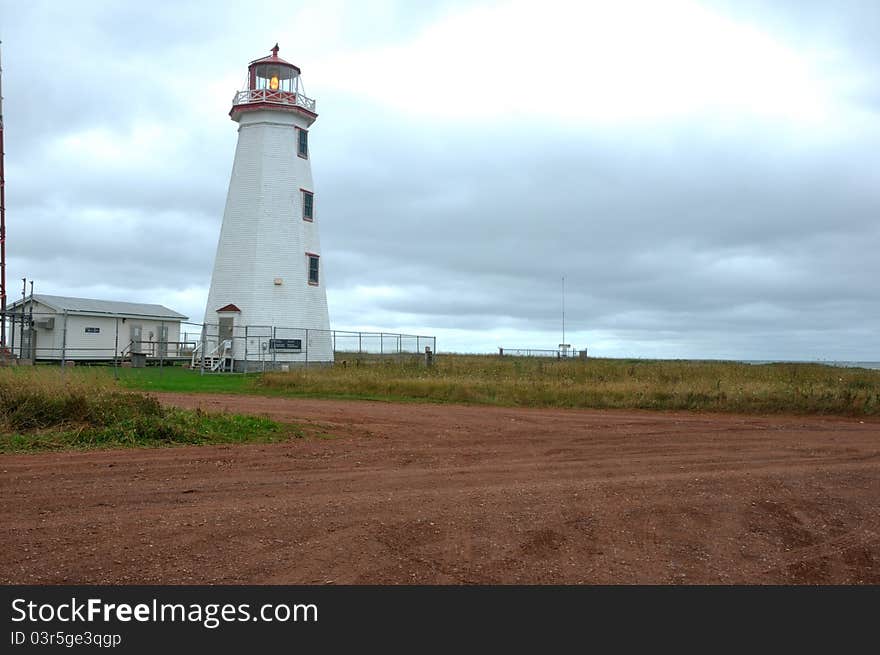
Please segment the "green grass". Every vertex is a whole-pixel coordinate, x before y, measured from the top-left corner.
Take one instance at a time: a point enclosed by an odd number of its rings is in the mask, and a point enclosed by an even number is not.
[[[52,429],[46,429],[27,432],[0,432],[0,453],[82,449],[137,447],[160,447],[178,445],[187,445],[283,441],[303,434],[292,426],[283,426],[268,419],[259,417],[221,414],[202,415],[197,411],[170,409],[158,417],[134,417],[103,426],[92,426],[81,424],[63,424]]]
[[[240,393],[252,391],[258,374],[206,374],[202,376],[199,372],[177,366],[164,368],[150,367],[141,369],[127,368],[118,368],[119,386],[130,390],[190,393],[198,392],[213,393]],[[92,371],[99,371],[108,376],[113,377],[112,367],[94,367]],[[78,373],[84,369],[73,368],[72,372]]]
[[[27,368],[0,369],[0,452],[23,452],[47,450],[130,447],[152,447],[176,445],[279,441],[303,435],[296,426],[279,424],[267,418],[164,408],[155,397],[122,389],[104,369],[84,369],[65,371],[49,367]]]

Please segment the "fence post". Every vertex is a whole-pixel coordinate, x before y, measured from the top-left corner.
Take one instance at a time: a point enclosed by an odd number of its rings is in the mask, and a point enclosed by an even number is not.
[[[270,341],[270,345],[272,352],[272,367],[273,371],[277,369],[276,360],[276,356],[277,348],[275,347],[277,342],[277,328],[274,326],[272,326],[272,341]]]
[[[309,348],[309,329],[305,329],[305,360],[306,368],[308,368],[309,358],[308,352]]]
[[[503,357],[504,355],[504,351],[503,347],[499,347],[499,356]]]
[[[380,332],[380,355],[384,354],[384,334]]]
[[[115,320],[115,331],[114,354],[114,378],[118,380],[118,348],[119,326],[119,320],[118,315]]]
[[[332,345],[334,356],[336,352],[336,332],[334,329],[332,332]]]
[[[247,373],[248,371],[248,327],[246,324],[244,327],[244,372]]]
[[[25,317],[26,282],[26,279],[23,279],[23,285],[21,307],[20,333],[19,338],[20,342],[19,349],[19,360],[24,359],[24,345],[25,347],[24,339],[26,318]]]
[[[358,331],[358,354],[361,354],[362,350],[362,333]]]
[[[206,337],[207,323],[202,324],[200,351],[201,349],[200,370],[200,375],[203,376],[205,372],[206,341]]]
[[[63,322],[62,341],[62,353],[61,366],[62,372],[65,367],[66,353],[67,322],[68,315],[66,309],[63,314],[64,318]]]

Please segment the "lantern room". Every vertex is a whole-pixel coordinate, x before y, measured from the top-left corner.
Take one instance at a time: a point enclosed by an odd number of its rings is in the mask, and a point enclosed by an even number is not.
[[[301,72],[298,67],[278,57],[279,48],[277,44],[272,48],[272,55],[251,62],[249,66],[249,90],[266,90],[284,93],[295,93],[298,89],[297,79]]]
[[[314,100],[306,96],[301,80],[299,67],[286,61],[278,56],[279,47],[277,43],[271,50],[271,55],[250,62],[248,69],[248,76],[245,88],[234,96],[232,109],[229,114],[235,121],[242,112],[260,109],[270,109],[299,112],[312,122],[316,117]]]

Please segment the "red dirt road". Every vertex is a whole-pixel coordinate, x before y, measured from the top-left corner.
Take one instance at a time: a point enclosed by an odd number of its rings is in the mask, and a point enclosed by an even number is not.
[[[0,583],[880,583],[880,421],[837,418],[739,416],[610,411],[547,410],[165,394],[162,401],[181,406],[264,414],[331,433],[335,439],[307,438],[280,444],[0,456]]]

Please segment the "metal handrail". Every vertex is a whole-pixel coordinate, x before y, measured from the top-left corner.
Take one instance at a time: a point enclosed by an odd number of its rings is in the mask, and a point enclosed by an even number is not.
[[[133,354],[144,354],[154,358],[159,357],[163,357],[169,359],[180,356],[179,353],[190,346],[195,350],[197,341],[157,341],[131,340],[118,355],[122,359]],[[165,347],[165,355],[157,354],[157,349],[164,345]],[[169,354],[169,346],[174,346],[178,355],[173,355]],[[142,349],[136,353],[134,349],[135,343]],[[85,350],[88,348],[75,348],[75,350]],[[147,347],[143,347],[146,343]]]
[[[233,100],[233,106],[262,102],[303,107],[311,112],[315,111],[316,104],[315,100],[297,92],[281,91],[275,91],[268,89],[246,89],[235,93]]]
[[[224,366],[224,362],[231,356],[230,351],[232,348],[232,339],[218,341],[211,351],[204,353],[200,356],[201,361],[207,358],[218,359],[211,364],[211,370],[216,371]],[[197,354],[202,350],[203,342],[198,342],[193,350],[191,358],[191,368],[196,368]]]

